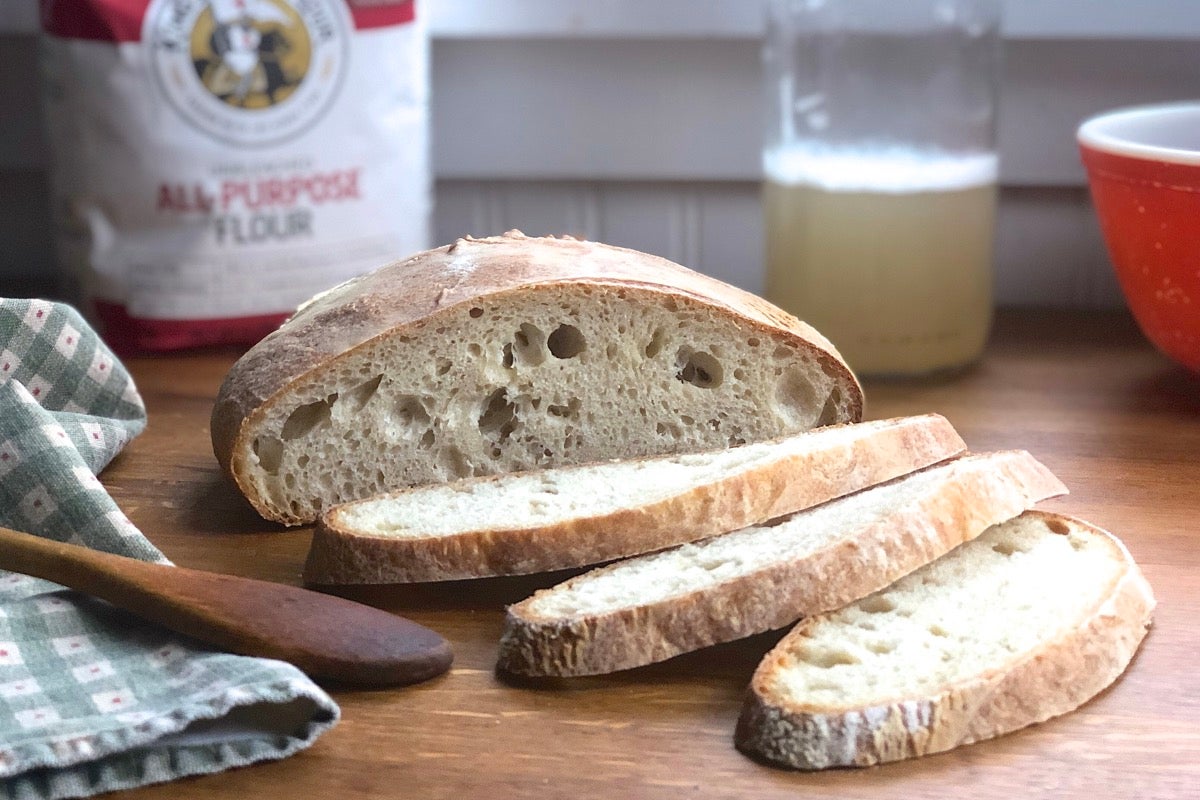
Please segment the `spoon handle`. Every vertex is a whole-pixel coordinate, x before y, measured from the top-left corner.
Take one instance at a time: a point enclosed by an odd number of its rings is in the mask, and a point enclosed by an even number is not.
[[[314,678],[364,685],[401,685],[423,681],[447,671],[453,658],[449,645],[439,634],[407,619],[367,605],[287,585],[146,562],[0,528],[0,568],[50,580],[107,601],[120,608],[175,631],[234,653],[287,660]]]

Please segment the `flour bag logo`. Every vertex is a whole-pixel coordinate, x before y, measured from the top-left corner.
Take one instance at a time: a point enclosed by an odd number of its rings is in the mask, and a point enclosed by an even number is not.
[[[296,136],[321,117],[335,98],[345,72],[350,23],[345,5],[341,0],[153,0],[144,20],[143,39],[150,47],[149,65],[159,87],[172,107],[193,126],[222,141],[245,145],[273,144]]]

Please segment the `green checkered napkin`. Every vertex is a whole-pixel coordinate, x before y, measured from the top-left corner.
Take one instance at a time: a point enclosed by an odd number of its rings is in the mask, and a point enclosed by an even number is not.
[[[0,571],[0,794],[12,798],[75,798],[284,757],[306,747],[339,719],[334,702],[295,667],[282,662],[221,654],[121,612],[102,602],[42,580]],[[0,299],[0,526],[165,564],[167,559],[124,517],[95,476],[146,425],[145,408],[128,373],[73,308],[45,301]]]

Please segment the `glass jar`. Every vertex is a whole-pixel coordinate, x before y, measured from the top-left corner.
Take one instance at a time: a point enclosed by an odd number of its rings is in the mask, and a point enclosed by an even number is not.
[[[995,113],[1000,41],[999,0],[770,0],[763,66],[768,110],[763,155],[768,298],[813,325],[833,342],[857,373],[865,375],[917,375],[960,367],[979,358],[990,328],[992,308],[992,255],[996,207]]]

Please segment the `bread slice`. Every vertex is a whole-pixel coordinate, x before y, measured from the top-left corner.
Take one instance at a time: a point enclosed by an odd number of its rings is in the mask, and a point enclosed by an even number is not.
[[[735,737],[738,748],[773,762],[802,769],[869,765],[934,753],[1022,728],[1074,709],[1111,684],[1125,670],[1146,633],[1155,603],[1150,587],[1123,545],[1113,536],[1081,520],[1046,513],[1030,512],[997,526],[938,561],[841,610],[803,621],[769,653],[755,673]]]
[[[699,648],[788,625],[803,616],[826,612],[872,593],[1042,499],[1067,491],[1061,482],[1027,452],[1015,451],[965,457],[776,521],[597,569],[541,592],[509,608],[499,650],[499,667],[523,675],[568,676],[604,673],[643,665]]]
[[[830,343],[809,326],[753,295],[655,256],[590,242],[531,238],[514,232],[494,238],[466,239],[395,263],[318,296],[235,363],[219,392],[211,423],[214,452],[225,470],[262,516],[290,524],[309,523],[331,505],[413,485],[603,459],[690,452],[770,439],[820,426],[862,419],[862,389]]]
[[[534,573],[598,563],[700,539],[755,524],[865,488],[961,454],[966,447],[951,425],[937,414],[883,421],[828,427],[782,439],[696,454],[616,461],[465,480],[422,487],[336,506],[325,514],[314,536],[305,571],[305,581],[317,584],[413,582]]]

